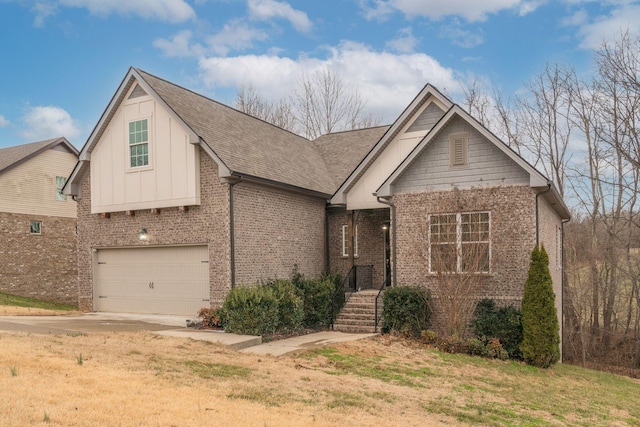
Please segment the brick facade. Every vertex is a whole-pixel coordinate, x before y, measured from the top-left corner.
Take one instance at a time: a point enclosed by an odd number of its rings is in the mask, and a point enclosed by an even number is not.
[[[158,213],[154,213],[150,210],[136,211],[134,216],[129,216],[124,212],[115,212],[110,214],[110,218],[104,218],[99,214],[91,214],[90,202],[91,194],[89,174],[85,177],[82,188],[82,197],[78,202],[78,301],[81,310],[93,311],[93,248],[102,248],[202,244],[208,244],[211,293],[211,306],[221,305],[230,287],[229,185],[221,183],[217,174],[217,167],[208,154],[201,151],[200,158],[201,205],[189,207],[188,211],[182,211],[176,207],[163,209]],[[144,243],[139,240],[138,233],[141,228],[146,228],[150,235],[150,243]]]
[[[50,216],[6,213],[0,213],[0,261],[0,291],[22,296],[73,304],[77,303],[76,228],[76,219]],[[42,221],[41,234],[30,234],[30,220]]]
[[[290,278],[296,264],[299,272],[310,278],[318,278],[325,269],[325,199],[316,198],[255,184],[241,182],[233,187],[234,204],[235,258],[236,284],[253,284],[263,279],[276,278]]]
[[[535,193],[529,186],[506,186],[487,188],[443,191],[427,193],[407,193],[394,195],[393,201],[396,206],[397,224],[397,255],[396,274],[398,285],[421,286],[433,289],[438,276],[428,273],[428,238],[427,219],[429,214],[486,211],[490,212],[491,266],[490,274],[479,276],[475,284],[476,291],[473,297],[477,299],[486,298],[494,299],[501,305],[520,305],[528,270],[531,251],[535,244]],[[438,323],[436,311],[434,322]]]
[[[355,265],[373,265],[373,273],[372,277],[373,287],[378,288],[382,285],[385,279],[384,275],[385,269],[385,246],[383,226],[389,222],[389,208],[384,208],[375,210],[353,211],[354,221],[358,229],[358,256],[354,258]],[[348,224],[351,213],[343,209],[329,210],[329,250],[330,272],[344,275],[348,273],[351,267],[350,258],[342,254],[342,227]]]

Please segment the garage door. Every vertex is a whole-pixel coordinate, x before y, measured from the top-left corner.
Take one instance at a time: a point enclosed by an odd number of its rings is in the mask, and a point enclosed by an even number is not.
[[[96,252],[97,260],[94,278],[94,307],[96,311],[169,314],[195,316],[200,308],[209,306],[209,275],[208,250],[206,246],[188,246],[184,247],[157,247],[135,248],[101,249]]]

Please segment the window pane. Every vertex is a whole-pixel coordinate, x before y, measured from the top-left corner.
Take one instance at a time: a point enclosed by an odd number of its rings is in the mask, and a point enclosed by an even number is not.
[[[131,133],[135,132],[135,122],[130,122],[129,125],[129,133]]]
[[[431,272],[455,272],[457,269],[457,265],[456,244],[431,244]]]
[[[489,243],[462,243],[462,272],[489,272]]]

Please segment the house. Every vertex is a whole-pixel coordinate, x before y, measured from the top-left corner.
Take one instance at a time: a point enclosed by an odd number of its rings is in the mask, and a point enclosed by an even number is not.
[[[76,203],[61,192],[67,178],[77,161],[78,150],[63,137],[0,149],[0,292],[73,304],[77,304]]]
[[[474,297],[490,297],[509,304],[520,304],[532,249],[539,240],[554,256],[552,266],[559,314],[561,310],[561,227],[570,215],[560,196],[546,178],[431,85],[427,84],[391,126],[334,133],[310,141],[135,68],[129,70],[87,141],[64,191],[78,200],[79,303],[82,310],[193,314],[202,306],[220,306],[230,288],[272,277],[289,277],[294,267],[310,278],[327,271],[352,275],[357,290],[399,285],[431,286],[443,271],[480,277]]]

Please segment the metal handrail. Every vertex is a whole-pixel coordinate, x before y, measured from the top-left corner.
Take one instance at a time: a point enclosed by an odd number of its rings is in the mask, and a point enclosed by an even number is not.
[[[333,330],[336,317],[336,298],[340,293],[345,294],[345,284],[349,279],[352,273],[355,269],[355,266],[352,266],[348,273],[344,277],[340,285],[336,289],[332,297],[332,307],[331,326],[331,330]],[[345,298],[345,305],[346,303],[346,296]]]
[[[379,291],[376,296],[375,303],[375,321],[374,332],[378,333],[378,327],[381,316],[379,318],[378,313],[379,312],[378,307],[379,299],[383,291],[388,285],[390,281],[390,276],[387,276],[387,277],[380,288]]]

